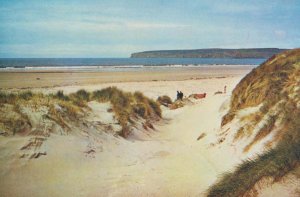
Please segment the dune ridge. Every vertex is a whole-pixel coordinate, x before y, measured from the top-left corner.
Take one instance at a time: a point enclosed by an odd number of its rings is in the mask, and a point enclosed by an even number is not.
[[[152,123],[161,120],[161,111],[159,105],[153,100],[146,97],[141,92],[136,92],[133,94],[121,91],[115,87],[109,87],[104,89],[95,91],[91,93],[81,89],[74,93],[66,95],[61,90],[54,94],[33,93],[30,91],[25,91],[17,93],[11,93],[1,92],[0,97],[1,113],[0,124],[1,136],[30,136],[29,142],[20,148],[26,152],[19,157],[37,158],[47,154],[46,151],[40,150],[43,144],[51,134],[56,134],[65,135],[84,132],[90,128],[94,128],[99,132],[105,132],[124,137],[128,137],[133,129],[154,129]]]
[[[228,113],[223,116],[221,124],[224,132],[224,141],[238,147],[236,151],[246,160],[232,172],[227,174],[209,190],[208,196],[243,196],[252,195],[257,196],[258,193],[254,186],[260,182],[264,182],[265,179],[271,180],[271,184],[287,176],[293,171],[299,168],[300,160],[300,92],[300,49],[294,49],[275,55],[245,76],[237,86],[233,90]]]

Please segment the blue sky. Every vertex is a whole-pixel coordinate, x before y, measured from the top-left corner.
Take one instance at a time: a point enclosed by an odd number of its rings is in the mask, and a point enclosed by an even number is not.
[[[293,48],[300,47],[300,2],[296,0],[262,0],[256,1],[234,0],[225,0],[221,1],[215,0],[151,0],[147,1],[137,0],[118,1],[114,0],[84,0],[80,1],[64,0],[41,0],[37,1],[31,0],[16,1],[12,0],[0,0],[0,57],[128,57],[133,52],[149,50],[174,49],[224,48],[276,47],[281,48]]]

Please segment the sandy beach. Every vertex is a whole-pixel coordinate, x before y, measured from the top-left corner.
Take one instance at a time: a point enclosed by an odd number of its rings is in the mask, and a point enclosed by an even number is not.
[[[0,16],[0,197],[203,197],[300,197],[300,26],[298,21],[300,17],[300,1],[171,1],[103,1],[63,1],[59,0],[43,1],[28,0],[24,1],[1,1]]]
[[[97,72],[93,73],[87,72],[4,72],[0,73],[1,89],[16,92],[30,90],[35,93],[41,92],[45,94],[55,93],[61,89],[66,95],[84,89],[90,92],[113,86],[123,91],[130,92],[140,91],[146,96],[155,100],[160,96],[166,95],[175,100],[177,90],[182,91],[185,99],[192,94],[206,93],[206,97],[202,99],[188,99],[186,106],[176,109],[171,109],[161,105],[162,119],[154,124],[152,130],[137,126],[127,138],[114,135],[105,130],[97,129],[97,125],[116,124],[114,115],[108,112],[111,107],[110,103],[101,103],[94,101],[87,102],[88,108],[87,117],[83,117],[84,127],[73,125],[67,125],[71,129],[67,132],[52,132],[46,137],[38,136],[0,136],[0,193],[5,196],[81,196],[207,196],[207,190],[225,173],[232,170],[250,156],[252,157],[264,148],[255,149],[249,154],[242,153],[243,143],[233,144],[233,135],[226,133],[235,127],[234,123],[228,127],[221,128],[221,117],[228,112],[231,92],[240,81],[253,67],[232,66],[228,70],[223,67],[149,72]],[[33,129],[40,124],[45,130],[50,121],[43,118],[42,111],[35,109],[30,109],[26,116],[33,120]],[[259,191],[262,196],[274,195],[279,190],[292,196],[290,192],[297,189],[298,181],[290,190],[291,184],[281,184],[272,189]],[[39,145],[36,139],[41,137],[42,141]],[[228,88],[224,94],[224,86]],[[219,95],[214,92],[223,92]],[[226,142],[222,143],[226,136]],[[292,176],[291,180],[297,180]],[[26,157],[32,155],[37,157]]]
[[[18,88],[18,89],[42,87],[66,86],[77,85],[86,85],[121,82],[135,82],[158,81],[172,81],[195,80],[211,78],[219,78],[239,76],[244,75],[256,66],[238,65],[227,65],[225,66],[205,66],[181,68],[157,69],[145,71],[141,70],[132,71],[124,71],[120,72],[118,71],[112,72],[100,71],[90,72],[92,71],[60,70],[50,70],[20,71],[4,71],[0,72],[0,89],[5,89]]]

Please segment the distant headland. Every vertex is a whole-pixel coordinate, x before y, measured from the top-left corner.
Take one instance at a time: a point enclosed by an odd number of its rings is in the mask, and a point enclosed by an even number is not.
[[[214,48],[210,48],[208,49],[204,49],[182,50],[164,50],[148,51],[133,53],[131,54],[131,58],[268,58],[275,54],[282,52],[289,49],[269,48],[262,48],[228,49]]]

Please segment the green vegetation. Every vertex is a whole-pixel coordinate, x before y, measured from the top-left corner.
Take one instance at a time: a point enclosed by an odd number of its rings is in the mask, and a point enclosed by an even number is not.
[[[234,90],[231,100],[231,108],[228,114],[223,117],[222,125],[225,125],[233,119],[236,112],[247,107],[252,107],[263,103],[258,113],[254,114],[250,119],[250,123],[254,128],[264,115],[268,116],[266,123],[258,132],[251,143],[247,145],[244,151],[248,151],[252,145],[265,137],[275,129],[275,123],[281,124],[277,128],[275,135],[272,142],[277,144],[274,148],[259,156],[254,160],[248,160],[243,162],[234,172],[228,173],[221,178],[218,182],[209,189],[208,194],[209,197],[218,197],[216,196],[232,197],[243,196],[248,193],[253,189],[254,185],[265,178],[270,178],[274,181],[278,181],[284,176],[299,166],[300,162],[300,108],[299,104],[300,100],[300,86],[299,82],[300,76],[300,49],[295,49],[275,56],[270,59],[249,73],[237,86]],[[235,136],[236,140],[245,132],[251,132],[252,128],[245,126],[239,129]],[[269,112],[276,110],[276,115]]]
[[[48,107],[48,113],[47,117],[57,123],[63,128],[68,128],[67,122],[72,121],[77,122],[84,114],[87,109],[88,111],[87,102],[94,100],[101,102],[110,102],[117,119],[122,128],[119,135],[126,137],[130,134],[130,126],[134,123],[133,119],[142,118],[149,122],[152,120],[158,120],[161,116],[161,111],[158,103],[146,97],[141,92],[135,92],[134,94],[121,91],[115,87],[111,87],[95,91],[91,93],[82,89],[68,95],[65,95],[62,90],[54,94],[45,95],[40,93],[33,93],[29,91],[13,93],[0,92],[0,103],[1,107],[0,124],[0,129],[11,131],[14,133],[23,133],[25,126],[28,131],[31,126],[27,117],[22,112],[21,108],[28,106],[34,109],[38,109],[42,107]],[[12,114],[8,116],[7,114]]]
[[[166,58],[268,58],[275,54],[279,53],[286,50],[286,49],[268,48],[264,48],[242,49],[220,49],[214,48],[216,49],[206,49],[184,50],[169,50],[147,51],[135,53],[134,53],[130,56],[133,58],[159,58],[157,57]]]

